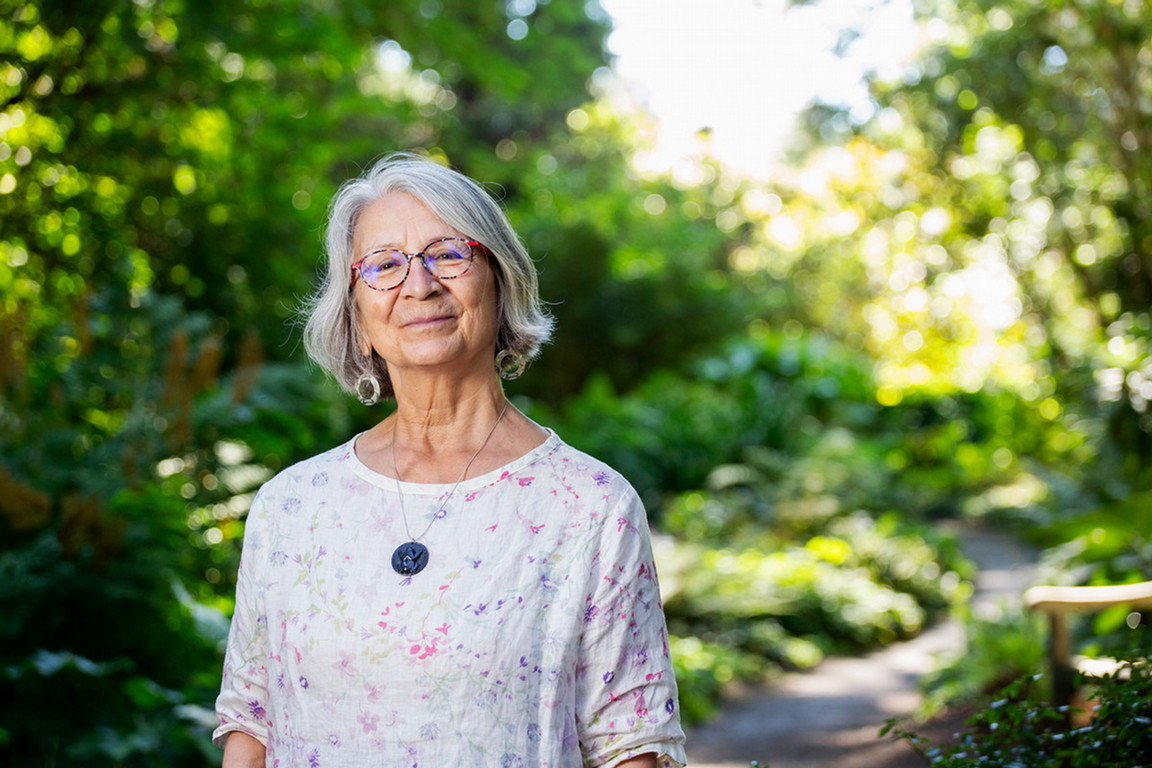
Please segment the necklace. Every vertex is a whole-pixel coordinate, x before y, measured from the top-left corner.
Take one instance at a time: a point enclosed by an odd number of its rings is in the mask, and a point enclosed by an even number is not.
[[[400,477],[395,459],[396,429],[399,419],[394,420],[393,439],[391,450],[394,472],[402,517],[408,541],[398,546],[392,556],[391,563],[394,570],[400,575],[409,576],[419,573],[427,566],[429,559],[429,549],[418,540],[424,537],[436,521],[446,515],[446,507],[466,475],[469,469],[489,440],[502,420],[508,408],[507,399],[504,406],[490,431],[470,459],[438,512],[418,537],[412,537],[407,523]]]

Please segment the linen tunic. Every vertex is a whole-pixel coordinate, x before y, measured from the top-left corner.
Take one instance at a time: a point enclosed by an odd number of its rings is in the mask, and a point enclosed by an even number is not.
[[[360,463],[350,442],[284,470],[260,489],[248,517],[238,581],[235,614],[229,636],[213,741],[222,747],[229,731],[242,730],[265,744],[267,766],[321,768],[490,766],[527,768],[612,765],[629,757],[655,751],[661,767],[682,766],[685,761],[677,698],[645,513],[636,493],[621,475],[551,434],[540,447],[496,471],[464,481],[449,499],[452,485],[401,483],[409,528],[431,551],[426,570],[405,578],[391,569],[392,550],[407,539],[395,482]]]

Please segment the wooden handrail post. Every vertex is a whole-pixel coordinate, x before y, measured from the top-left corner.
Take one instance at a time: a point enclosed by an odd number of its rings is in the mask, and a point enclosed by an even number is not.
[[[1049,659],[1052,681],[1054,703],[1058,706],[1068,706],[1073,697],[1075,672],[1072,666],[1069,625],[1067,614],[1052,610],[1049,614],[1051,625],[1049,644]]]

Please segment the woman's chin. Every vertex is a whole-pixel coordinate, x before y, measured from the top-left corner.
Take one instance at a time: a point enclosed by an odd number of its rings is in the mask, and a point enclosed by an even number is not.
[[[477,356],[471,351],[454,344],[425,344],[415,349],[409,349],[403,359],[405,362],[392,366],[402,371],[418,372],[426,374],[440,373],[444,375],[459,376],[471,368],[478,367]]]

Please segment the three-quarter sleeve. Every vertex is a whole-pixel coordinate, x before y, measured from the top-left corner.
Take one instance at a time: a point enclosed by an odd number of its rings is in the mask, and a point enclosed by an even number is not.
[[[221,688],[215,707],[219,725],[212,735],[213,743],[222,748],[229,733],[233,731],[243,731],[267,746],[269,725],[267,618],[263,611],[259,588],[260,561],[267,559],[263,552],[262,535],[259,529],[263,498],[258,494],[249,513],[237,581],[235,608],[227,641]]]
[[[680,725],[677,694],[645,509],[630,486],[601,524],[598,550],[592,557],[577,670],[577,713],[582,753],[587,766],[613,766],[624,759],[655,752],[660,768],[678,768],[685,763],[684,735]]]

